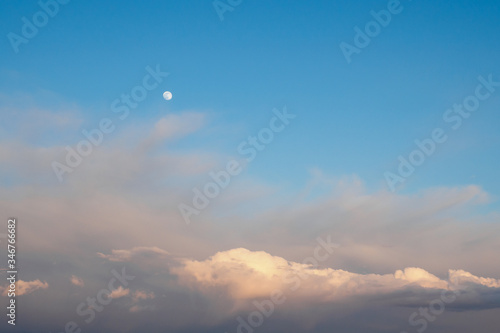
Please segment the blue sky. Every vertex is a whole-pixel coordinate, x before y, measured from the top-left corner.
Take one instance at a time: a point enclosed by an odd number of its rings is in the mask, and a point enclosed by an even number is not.
[[[94,294],[112,265],[136,258],[148,253],[172,264],[172,257],[199,260],[199,267],[210,270],[218,251],[242,260],[276,260],[258,253],[246,253],[241,247],[298,262],[314,250],[316,238],[332,234],[345,251],[324,265],[358,273],[380,274],[380,282],[397,269],[418,267],[425,278],[420,287],[427,288],[427,272],[433,272],[432,286],[443,286],[448,269],[464,269],[478,276],[500,277],[500,271],[490,261],[498,251],[500,195],[500,131],[500,86],[455,131],[442,117],[448,109],[475,93],[479,76],[500,82],[500,2],[400,0],[401,11],[358,53],[346,62],[340,43],[354,44],[355,26],[363,29],[373,18],[370,12],[385,10],[389,1],[259,1],[243,0],[220,19],[212,1],[71,1],[60,8],[28,43],[19,45],[19,53],[14,51],[7,34],[22,34],[23,17],[30,19],[41,9],[37,1],[3,1],[0,5],[0,163],[0,208],[27,220],[27,262],[32,264],[25,279],[47,281],[50,295],[33,293],[33,302],[54,302],[63,309],[74,309],[85,293]],[[207,183],[209,171],[220,170],[232,159],[242,160],[236,148],[243,141],[267,127],[275,109],[285,108],[297,117],[265,147],[234,182],[188,227],[180,219],[176,204],[191,200],[193,188]],[[74,147],[84,138],[80,131],[93,129],[105,118],[112,118],[116,127],[75,172],[59,184],[50,162],[64,159],[64,146]],[[442,128],[448,137],[392,194],[383,174],[398,171],[398,155],[407,158],[416,147],[414,141],[428,139],[435,128]],[[141,83],[149,66],[170,73],[125,120],[119,122],[111,107],[112,102]],[[178,296],[182,287],[169,285],[171,278],[192,274],[189,267],[166,273],[166,280],[154,280],[139,263],[135,272],[141,276],[141,291]],[[51,290],[67,276],[79,276],[88,288],[68,295]],[[59,256],[60,246],[72,249],[54,261],[54,273],[48,273],[39,253]],[[53,237],[41,224],[57,229],[53,245],[37,238],[40,234]],[[394,304],[404,290],[391,290],[384,306]],[[357,328],[356,332],[384,330],[383,322]],[[232,314],[221,319],[223,329],[235,330]],[[189,297],[210,299],[210,293],[193,291]],[[135,223],[142,215],[149,217],[142,230]],[[400,308],[393,314],[407,323],[407,314]],[[491,318],[493,323],[500,304],[495,298]],[[161,93],[170,90],[174,99],[165,102]],[[316,326],[318,333],[331,326],[323,321]],[[120,308],[112,308],[109,319],[121,315]],[[460,327],[458,320],[445,320],[449,327]],[[455,308],[473,306],[467,298]],[[489,295],[473,290],[479,300]],[[173,305],[157,303],[156,310]],[[111,241],[100,228],[114,235]],[[99,322],[96,327],[103,330],[109,327]],[[140,320],[156,322],[149,316]],[[374,309],[362,309],[365,315]]]
[[[163,112],[174,112],[184,109],[200,109],[213,112],[217,127],[242,126],[243,131],[203,138],[201,145],[230,154],[236,143],[262,126],[271,109],[285,105],[300,117],[291,131],[275,142],[266,154],[252,165],[249,172],[266,180],[304,182],[307,168],[318,167],[333,175],[358,174],[373,189],[383,186],[383,172],[397,166],[397,155],[411,153],[414,139],[427,137],[433,128],[442,126],[441,116],[446,109],[472,92],[478,75],[498,74],[499,41],[498,4],[495,0],[478,4],[468,1],[449,1],[434,3],[422,1],[402,1],[403,11],[393,17],[391,22],[348,66],[339,47],[341,41],[352,43],[354,26],[362,27],[371,19],[369,11],[385,9],[386,2],[370,1],[354,5],[346,1],[290,2],[244,2],[232,11],[224,13],[224,21],[220,21],[211,3],[165,1],[148,5],[130,2],[110,2],[103,6],[96,2],[72,2],[60,7],[60,13],[41,29],[38,35],[14,54],[7,38],[2,39],[2,70],[6,79],[0,84],[3,92],[47,90],[55,92],[69,103],[75,103],[85,109],[85,117],[99,119],[109,103],[141,78],[147,65],[158,64],[171,74],[161,87],[173,91],[175,97],[167,107],[158,92],[142,103],[132,119],[135,123],[156,117]],[[496,171],[498,167],[498,111],[500,99],[495,93],[417,172],[403,190],[415,191],[425,187],[476,183],[498,196],[500,190]],[[20,18],[40,10],[35,2],[13,3],[3,3],[2,18],[4,30],[19,33],[22,23]],[[16,78],[9,77],[9,72],[17,72]]]

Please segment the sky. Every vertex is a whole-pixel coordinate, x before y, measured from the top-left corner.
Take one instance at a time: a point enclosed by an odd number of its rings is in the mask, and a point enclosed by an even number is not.
[[[500,271],[498,264],[500,229],[499,127],[500,117],[500,29],[498,1],[367,0],[362,2],[340,1],[231,0],[149,1],[7,0],[0,3],[0,206],[4,228],[0,229],[1,306],[9,304],[7,273],[7,219],[16,218],[17,265],[16,326],[2,319],[0,330],[8,332],[324,332],[492,332],[500,323]],[[172,100],[162,98],[165,91],[172,92]]]

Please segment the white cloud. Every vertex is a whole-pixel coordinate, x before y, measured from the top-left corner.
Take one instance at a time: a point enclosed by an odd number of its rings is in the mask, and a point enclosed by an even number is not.
[[[500,280],[488,278],[477,277],[467,272],[450,270],[448,280],[443,280],[421,268],[411,267],[396,271],[394,274],[358,274],[339,269],[313,267],[309,265],[288,261],[283,258],[271,255],[262,251],[251,251],[241,248],[216,253],[207,259],[202,261],[183,259],[181,266],[173,268],[173,272],[179,276],[181,283],[207,293],[219,289],[226,290],[229,297],[236,300],[268,297],[275,290],[290,291],[290,298],[307,299],[324,302],[339,301],[355,296],[388,294],[399,291],[420,289],[439,290],[472,289],[476,286],[483,286],[495,288],[500,288]],[[466,287],[465,282],[472,284]]]
[[[470,273],[463,270],[449,270],[449,279],[451,283],[455,286],[459,287],[473,284],[477,285],[481,285],[492,288],[500,288],[500,280],[475,276]]]
[[[397,279],[406,281],[409,283],[414,283],[419,285],[425,288],[430,288],[447,289],[448,283],[444,281],[424,270],[420,268],[410,267],[403,270],[397,270],[393,276]]]

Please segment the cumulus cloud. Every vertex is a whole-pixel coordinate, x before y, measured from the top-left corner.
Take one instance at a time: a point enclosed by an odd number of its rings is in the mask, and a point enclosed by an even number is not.
[[[479,277],[475,276],[470,273],[463,270],[449,270],[449,280],[454,284],[452,285],[461,286],[474,284],[477,285],[482,285],[491,288],[500,288],[500,280],[489,278]]]
[[[425,288],[447,289],[448,283],[444,281],[424,270],[420,268],[410,267],[403,270],[397,270],[394,275],[395,279],[406,281],[409,283],[415,283]]]
[[[290,291],[290,298],[308,299],[316,301],[327,302],[344,300],[354,296],[380,295],[409,290],[415,291],[422,290],[468,290],[478,287],[500,288],[500,280],[489,278],[478,277],[462,270],[450,270],[448,279],[441,279],[421,268],[411,267],[396,271],[392,274],[358,274],[339,269],[313,267],[311,264],[298,263],[281,258],[262,251],[252,251],[242,248],[225,251],[219,252],[203,261],[185,259],[181,260],[183,265],[173,268],[173,272],[181,277],[180,281],[186,285],[206,293],[218,288],[226,290],[229,297],[235,299],[249,299],[267,297],[275,290]]]
[[[243,175],[237,179],[187,229],[175,206],[182,201],[192,199],[192,186],[199,186],[198,180],[227,161],[212,153],[154,150],[148,148],[196,131],[204,122],[204,116],[181,114],[163,118],[144,131],[125,128],[93,151],[78,168],[60,185],[49,166],[53,159],[63,160],[64,145],[77,142],[69,136],[56,145],[41,146],[0,142],[0,157],[7,186],[0,188],[0,210],[23,218],[24,259],[33,261],[58,256],[53,270],[42,277],[53,286],[60,275],[67,281],[67,270],[61,275],[63,262],[72,262],[80,272],[87,268],[85,285],[93,285],[102,278],[97,267],[84,264],[95,258],[96,250],[109,267],[118,262],[131,262],[131,268],[141,271],[148,283],[132,287],[154,290],[174,297],[151,297],[149,291],[119,290],[128,299],[131,313],[141,311],[148,304],[161,304],[158,309],[172,308],[184,302],[183,315],[191,320],[192,312],[201,313],[207,309],[224,313],[214,304],[225,295],[230,302],[268,296],[275,288],[290,292],[290,299],[327,304],[341,304],[351,298],[403,294],[420,295],[441,290],[463,290],[476,305],[498,306],[498,280],[491,277],[500,275],[499,265],[493,265],[500,250],[498,216],[474,214],[474,204],[487,202],[489,196],[476,185],[445,188],[435,188],[412,194],[367,191],[358,177],[329,179],[319,170],[314,171],[313,179],[298,196],[282,190],[272,183],[264,183],[266,191],[257,192],[248,190],[260,182]],[[334,235],[341,247],[318,268],[299,262],[311,254],[315,238],[326,234]],[[26,265],[25,272],[41,278],[39,268],[52,263],[48,261],[41,265]],[[52,287],[51,292],[35,294],[54,302],[62,291]],[[170,253],[189,258],[175,262]],[[175,322],[182,315],[175,314],[168,321]],[[447,271],[450,267],[463,269]]]
[[[20,296],[29,294],[39,289],[46,289],[50,286],[47,282],[43,282],[37,279],[38,280],[28,281],[18,280],[16,283],[16,296]],[[7,296],[9,290],[9,286],[4,286],[6,287],[2,287],[2,294],[3,296]]]

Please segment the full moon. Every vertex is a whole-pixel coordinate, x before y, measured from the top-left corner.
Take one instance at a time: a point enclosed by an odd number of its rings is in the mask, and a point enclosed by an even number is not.
[[[163,94],[163,98],[166,100],[171,100],[172,98],[172,93],[168,91],[165,91]]]

